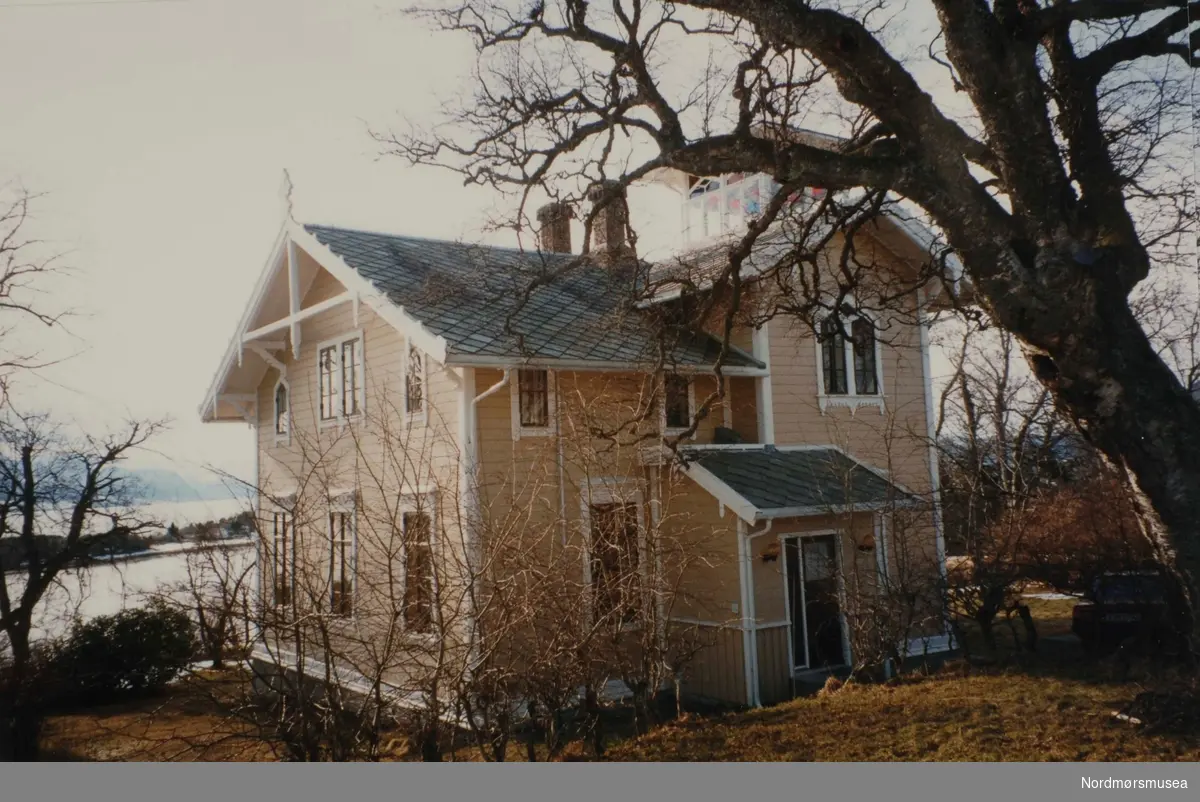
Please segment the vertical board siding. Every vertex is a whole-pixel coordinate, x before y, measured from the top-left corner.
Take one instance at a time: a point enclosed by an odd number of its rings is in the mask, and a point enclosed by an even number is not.
[[[776,704],[793,697],[792,671],[789,661],[788,639],[792,630],[787,625],[760,628],[756,634],[760,698],[764,705]]]
[[[685,693],[694,697],[730,704],[743,705],[748,704],[745,691],[744,656],[742,630],[728,627],[703,627],[710,645],[700,651],[685,672],[683,687]]]

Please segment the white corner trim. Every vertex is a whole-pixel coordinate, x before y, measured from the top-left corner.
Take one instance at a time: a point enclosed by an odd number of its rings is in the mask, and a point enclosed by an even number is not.
[[[754,330],[752,336],[752,348],[754,358],[766,366],[765,373],[756,380],[756,406],[758,426],[757,438],[761,444],[775,444],[775,431],[773,394],[771,374],[769,322],[765,322]]]
[[[940,481],[938,452],[936,440],[936,418],[934,410],[931,368],[929,325],[925,308],[919,308],[919,328],[927,431],[931,488],[933,500],[933,518],[937,557],[941,574],[944,580],[948,575],[946,557],[945,538],[940,493]]]

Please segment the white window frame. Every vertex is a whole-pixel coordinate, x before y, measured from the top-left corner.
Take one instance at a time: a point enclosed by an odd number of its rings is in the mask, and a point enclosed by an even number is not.
[[[290,443],[293,420],[292,410],[293,402],[288,381],[284,378],[280,377],[276,383],[272,392],[272,422],[273,438],[275,445],[289,445]],[[281,434],[278,429],[279,416],[278,401],[278,393],[281,386],[285,391],[287,400],[286,421],[286,431]]]
[[[358,495],[356,490],[331,493],[328,503],[326,522],[327,531],[326,536],[330,551],[328,596],[325,601],[327,607],[325,611],[330,617],[342,620],[357,620],[359,610],[358,597],[358,567],[357,563],[358,549]],[[335,545],[332,517],[334,513],[348,515],[347,524],[350,530],[350,546],[347,561],[347,569],[350,576],[350,614],[342,614],[334,611],[333,604],[334,561],[333,557]]]
[[[821,413],[825,414],[828,406],[849,407],[853,414],[860,407],[876,407],[882,416],[885,405],[885,397],[882,352],[879,335],[880,328],[876,317],[866,312],[841,316],[840,321],[847,335],[843,339],[842,357],[846,375],[848,394],[826,394],[824,382],[823,344],[820,329],[831,314],[821,315],[815,322],[816,327],[814,339],[815,346],[818,402]],[[854,322],[860,318],[867,320],[872,324],[875,334],[873,339],[877,392],[873,394],[858,394],[853,360],[854,358],[852,328]]]
[[[659,405],[660,415],[660,428],[666,436],[677,436],[685,432],[690,428],[696,412],[695,376],[676,373],[672,374],[668,372],[663,374]],[[672,427],[667,425],[666,408],[666,383],[668,375],[675,375],[687,381],[687,396],[689,425],[682,427]]]
[[[510,382],[511,414],[513,440],[519,440],[526,437],[545,437],[554,435],[557,430],[557,372],[549,369],[544,369],[547,376],[547,426],[526,426],[521,424],[520,405],[520,378],[521,370],[544,370],[536,367],[525,367],[523,368],[514,368]]]
[[[362,328],[319,343],[316,350],[317,391],[316,416],[319,428],[328,428],[343,425],[351,421],[363,418],[365,411],[366,389],[366,359],[365,338]],[[343,403],[345,392],[344,383],[343,348],[344,344],[351,341],[358,341],[358,367],[360,380],[356,392],[358,409],[356,413],[348,416],[344,414]],[[324,396],[321,371],[321,353],[328,348],[333,348],[335,357],[334,374],[335,388],[334,417],[326,419],[321,418],[321,406]]]
[[[437,511],[438,496],[436,490],[429,489],[401,494],[398,510],[399,514],[401,546],[398,573],[400,579],[399,598],[401,606],[397,623],[406,636],[415,639],[436,639],[442,623],[441,610],[437,600],[440,598],[437,567],[434,562],[438,544],[437,531],[438,522]],[[407,592],[408,543],[407,533],[404,529],[404,517],[406,513],[421,513],[429,519],[429,542],[432,592],[431,607],[431,627],[430,632],[410,631],[405,620],[403,605]]]
[[[429,385],[428,354],[420,349],[409,338],[406,342],[404,353],[405,359],[403,364],[402,381],[402,404],[406,422],[410,425],[426,423],[427,417],[427,411],[429,407]],[[408,409],[408,399],[409,369],[413,352],[420,356],[421,386],[422,390],[421,409],[417,413]]]
[[[587,620],[591,622],[593,615],[592,538],[592,507],[607,504],[634,504],[636,509],[637,527],[638,570],[644,588],[649,587],[649,579],[646,555],[647,533],[645,514],[645,493],[643,482],[634,478],[618,477],[592,478],[580,496],[580,523],[582,531],[582,540],[585,545],[582,556],[584,584],[588,591],[585,597]],[[641,622],[628,622],[621,625],[622,631],[633,631],[641,628]],[[649,599],[643,599],[642,604],[649,603]]]

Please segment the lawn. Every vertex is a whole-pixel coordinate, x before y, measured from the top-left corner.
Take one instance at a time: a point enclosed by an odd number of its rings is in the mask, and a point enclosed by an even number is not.
[[[1112,715],[1125,708],[1144,687],[1135,683],[1106,682],[1022,671],[989,669],[964,675],[951,672],[882,686],[848,685],[832,694],[800,699],[769,709],[673,723],[640,739],[617,746],[607,757],[614,760],[661,761],[1036,761],[1056,760],[1077,761],[1200,760],[1200,730],[1185,734],[1151,734]]]
[[[42,739],[43,759],[55,761],[258,761],[274,759],[269,746],[261,741],[246,737],[246,730],[236,721],[220,714],[211,694],[220,689],[220,676],[206,675],[187,679],[172,685],[160,695],[52,716],[47,720]]]
[[[1172,672],[1135,666],[1131,679],[1122,679],[1115,664],[1086,662],[1077,648],[1054,639],[1069,630],[1071,601],[1032,599],[1031,604],[1044,640],[1037,655],[1009,652],[995,665],[977,666],[958,659],[932,675],[907,676],[883,685],[849,684],[839,690],[761,710],[700,717],[673,722],[639,739],[611,743],[607,760],[918,761],[1077,761],[1200,760],[1200,715],[1172,728],[1134,724],[1113,715],[1119,711],[1150,719],[1132,704],[1144,691],[1185,690],[1165,704],[1172,711],[1189,705],[1195,685],[1173,677]],[[56,716],[47,723],[44,742],[50,760],[274,760],[268,745],[246,737],[236,722],[219,715],[211,701],[212,680],[179,682],[163,697]],[[459,746],[446,759],[479,760],[476,749]],[[1003,624],[997,628],[1001,646],[1014,643]],[[565,755],[579,760],[583,751],[576,742]],[[522,759],[525,748],[514,743],[509,758]],[[399,748],[389,758],[412,759]]]

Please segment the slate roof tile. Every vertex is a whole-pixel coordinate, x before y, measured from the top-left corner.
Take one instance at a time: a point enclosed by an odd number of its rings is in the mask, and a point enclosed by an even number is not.
[[[831,508],[875,504],[907,498],[905,494],[885,479],[835,448],[795,449],[761,448],[729,449],[681,449],[686,459],[703,467],[761,511],[800,507]]]
[[[655,361],[658,341],[647,320],[631,308],[627,278],[595,261],[578,255],[529,253],[512,249],[368,232],[318,225],[305,225],[305,229],[424,326],[447,341],[449,355],[556,360],[645,363]],[[676,366],[696,368],[714,364],[721,344],[714,336],[701,335],[677,344],[669,356]],[[762,367],[749,355],[736,350],[726,358],[726,366]],[[525,289],[535,280],[553,278],[540,284],[522,300]]]

